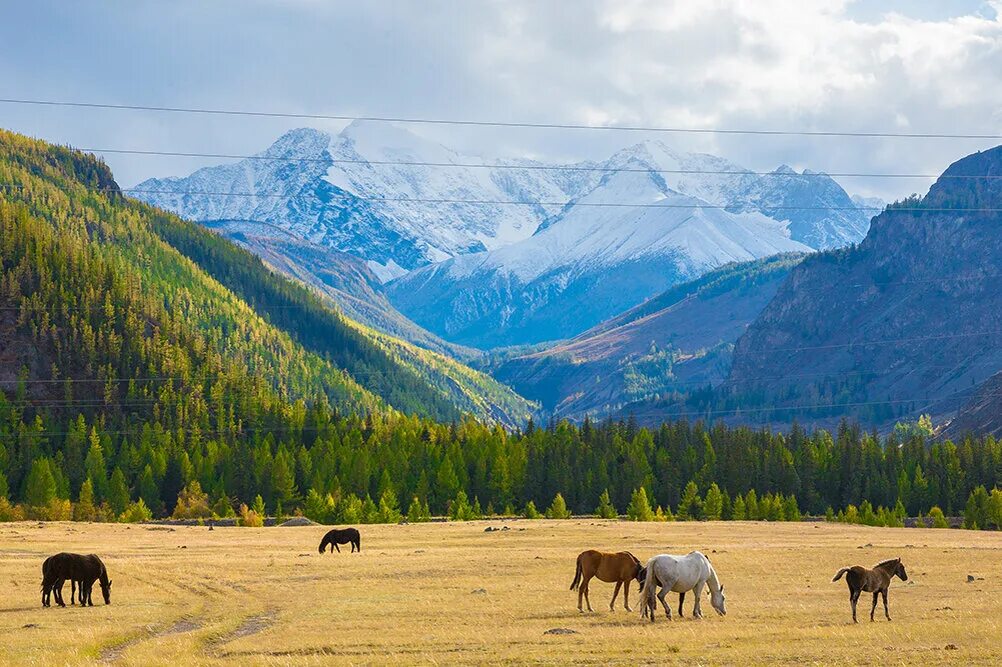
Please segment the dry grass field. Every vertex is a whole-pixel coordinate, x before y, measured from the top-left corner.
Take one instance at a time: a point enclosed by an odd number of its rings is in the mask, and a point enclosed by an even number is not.
[[[955,530],[884,529],[822,524],[698,523],[642,524],[591,520],[507,522],[510,531],[484,533],[489,522],[361,526],[363,553],[317,554],[324,528],[222,528],[48,523],[0,524],[0,560],[6,592],[0,605],[0,661],[5,664],[342,664],[947,664],[999,663],[1002,659],[1002,535]],[[726,587],[728,616],[719,618],[704,599],[704,620],[686,618],[652,625],[621,609],[607,610],[613,586],[595,581],[592,586],[593,614],[576,612],[576,593],[569,591],[577,552],[586,548],[632,551],[643,560],[660,552],[683,553],[699,548],[710,556]],[[62,550],[102,554],[114,582],[112,606],[104,606],[96,586],[94,608],[40,607],[40,566],[44,556]],[[866,564],[900,555],[912,576],[909,582],[894,581],[889,595],[893,621],[851,623],[845,583],[829,581],[842,564]],[[544,634],[552,628],[569,628],[574,634]]]

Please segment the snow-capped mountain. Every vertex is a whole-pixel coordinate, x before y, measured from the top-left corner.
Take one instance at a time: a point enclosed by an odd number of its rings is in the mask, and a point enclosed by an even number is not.
[[[390,300],[407,316],[445,338],[478,347],[532,343],[569,337],[674,285],[728,262],[741,262],[783,252],[807,252],[811,248],[790,238],[787,225],[757,212],[732,213],[696,197],[673,190],[658,172],[643,169],[644,161],[633,158],[623,163],[624,169],[607,174],[594,189],[545,224],[532,237],[494,251],[462,256],[414,271],[388,285]]]
[[[186,178],[149,179],[135,188],[137,198],[203,222],[226,220],[264,222],[284,228],[302,239],[360,257],[383,281],[404,274],[407,270],[462,254],[497,248],[530,236],[544,219],[560,210],[560,204],[599,180],[599,172],[555,171],[530,161],[490,161],[475,156],[463,155],[403,129],[381,123],[355,121],[336,136],[306,127],[288,132],[263,153],[237,163],[201,169]],[[500,203],[509,201],[558,202],[550,205],[515,205]]]
[[[336,135],[312,129],[290,130],[260,155],[231,164],[204,168],[185,178],[149,179],[133,191],[140,199],[224,230],[238,229],[262,239],[274,234],[282,248],[302,247],[300,241],[358,257],[383,283],[395,304],[426,328],[453,341],[485,345],[536,341],[575,334],[685,279],[729,261],[745,261],[778,252],[831,248],[861,240],[871,218],[827,175],[784,168],[761,175],[717,156],[678,152],[658,140],[627,147],[603,161],[559,165],[465,155],[394,125],[356,121]]]

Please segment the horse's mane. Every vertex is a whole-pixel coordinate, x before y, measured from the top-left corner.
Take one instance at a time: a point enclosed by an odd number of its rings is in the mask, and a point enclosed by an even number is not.
[[[874,569],[881,568],[889,568],[887,567],[895,566],[900,563],[900,558],[892,558],[894,559],[889,559],[881,562],[876,565]]]
[[[627,551],[623,553],[625,553],[638,565],[640,565],[640,560],[634,555],[631,552]]]

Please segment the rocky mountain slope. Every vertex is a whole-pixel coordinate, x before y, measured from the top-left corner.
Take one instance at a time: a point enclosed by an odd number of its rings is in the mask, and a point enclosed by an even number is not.
[[[719,384],[728,374],[733,343],[769,302],[791,269],[802,259],[803,255],[783,255],[747,263],[726,265],[690,282],[684,283],[553,348],[507,360],[493,371],[493,375],[525,396],[541,402],[544,408],[561,416],[579,418],[587,414],[600,415],[612,413],[626,403],[678,392],[688,393],[699,388]]]
[[[940,421],[952,418],[983,382],[1002,369],[1002,273],[997,266],[1002,247],[1002,151],[1001,147],[968,156],[950,166],[925,197],[893,205],[873,220],[868,236],[857,247],[811,256],[793,271],[776,296],[738,342],[727,387],[730,405],[818,406],[798,412],[809,417],[852,415],[877,424],[927,411]],[[782,410],[771,417],[780,421],[795,414]]]

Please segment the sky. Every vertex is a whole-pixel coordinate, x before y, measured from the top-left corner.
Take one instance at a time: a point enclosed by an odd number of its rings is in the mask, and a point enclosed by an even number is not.
[[[1002,0],[421,0],[330,0],[103,1],[4,0],[0,23],[0,97],[141,105],[549,123],[701,127],[743,129],[1002,134]],[[337,131],[344,123],[0,104],[0,126],[76,147],[245,154],[261,151],[286,129],[306,125]],[[712,152],[759,171],[783,164],[829,172],[938,174],[953,161],[1002,140],[800,137],[656,134],[678,149]],[[467,153],[553,160],[600,159],[618,149],[653,136],[613,131],[415,126],[410,129]],[[218,160],[173,157],[105,155],[119,182],[127,187],[151,176],[182,175]],[[928,189],[929,179],[839,178],[849,192],[892,199]]]

